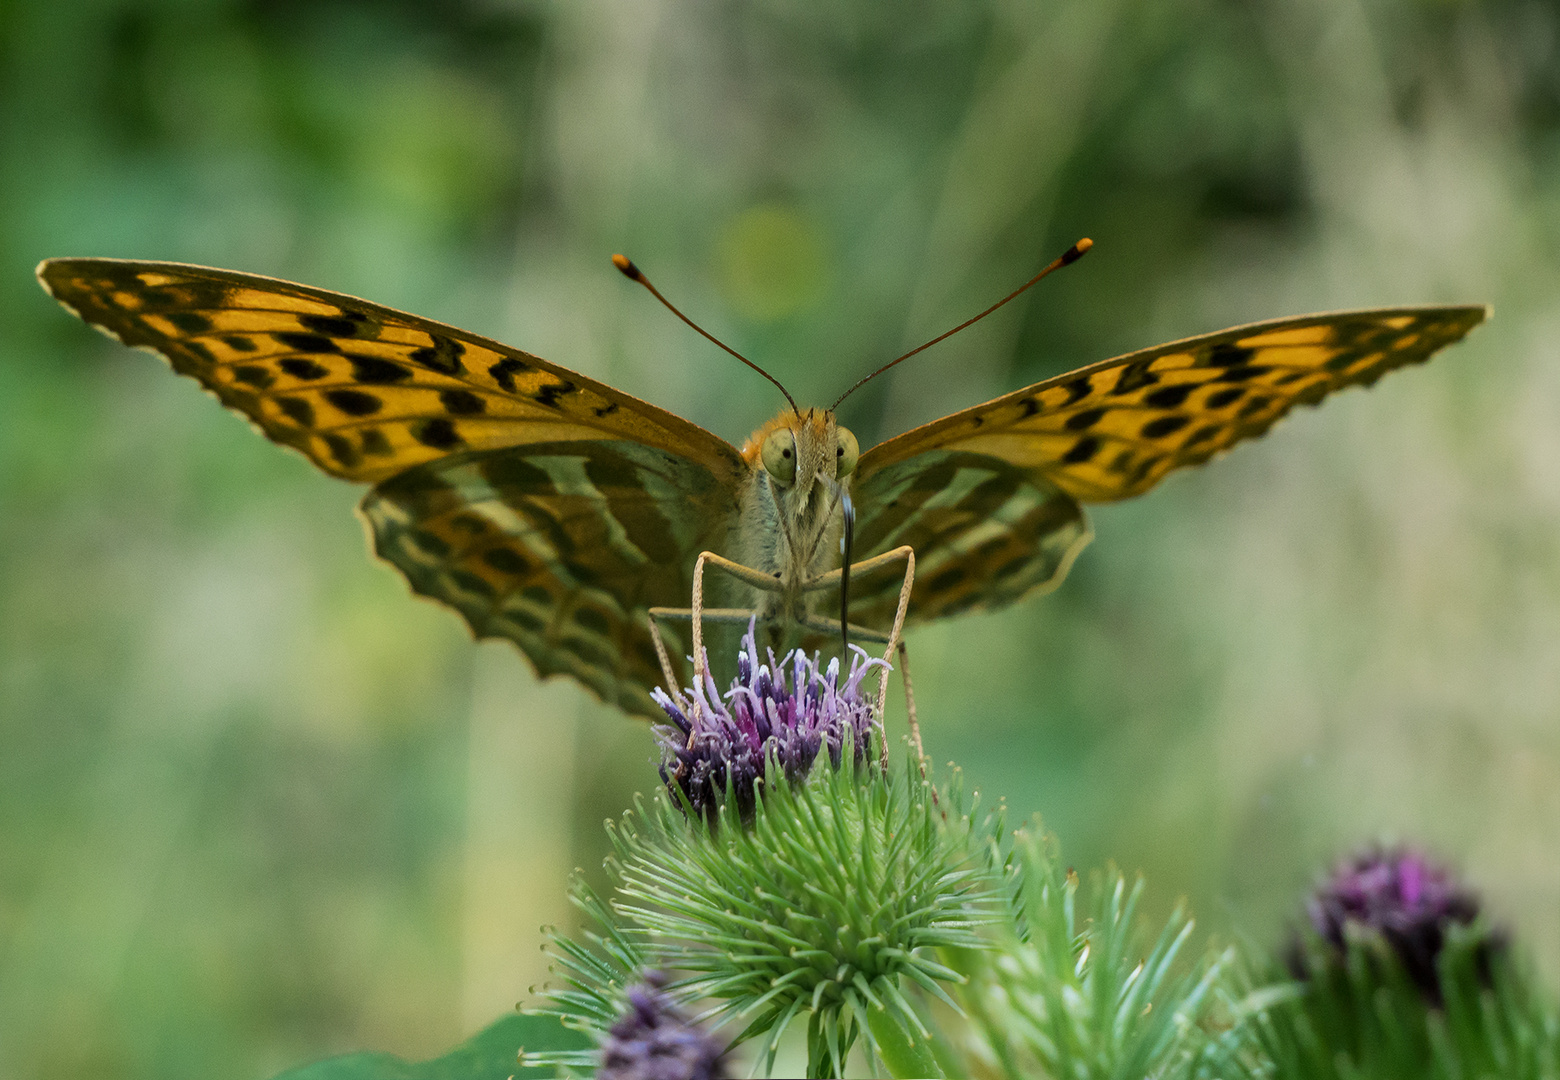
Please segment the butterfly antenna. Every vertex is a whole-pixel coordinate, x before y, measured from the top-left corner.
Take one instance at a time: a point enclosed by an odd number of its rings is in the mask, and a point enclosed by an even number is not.
[[[1048,265],[1023,285],[975,316],[900,356],[862,378],[839,396],[830,408],[832,412],[847,397],[866,383],[902,362],[981,320],[1023,293],[1053,272],[1077,260],[1093,246],[1093,241],[1087,237],[1079,240],[1062,255]]]
[[[661,294],[630,259],[620,254],[614,254],[611,261],[627,277],[643,286],[670,311],[698,333],[766,378],[777,387],[795,412],[800,413],[793,398],[780,382],[761,367],[716,338],[694,322]]]

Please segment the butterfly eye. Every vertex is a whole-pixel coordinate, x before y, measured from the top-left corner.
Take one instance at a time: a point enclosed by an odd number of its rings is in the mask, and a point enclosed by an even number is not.
[[[794,481],[796,470],[796,454],[794,434],[788,429],[782,428],[767,435],[762,447],[761,455],[764,468],[774,480],[783,485],[788,485]]]
[[[854,471],[859,455],[859,444],[854,434],[844,427],[837,427],[837,434],[838,439],[836,474],[839,478],[846,476]]]

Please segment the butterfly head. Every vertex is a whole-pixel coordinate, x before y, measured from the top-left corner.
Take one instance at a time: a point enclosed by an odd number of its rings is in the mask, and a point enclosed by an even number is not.
[[[790,500],[811,501],[815,489],[828,491],[831,487],[819,478],[843,482],[853,472],[859,455],[859,445],[853,433],[838,424],[832,411],[811,408],[803,412],[786,410],[753,433],[741,451],[749,464],[764,471],[774,486]]]

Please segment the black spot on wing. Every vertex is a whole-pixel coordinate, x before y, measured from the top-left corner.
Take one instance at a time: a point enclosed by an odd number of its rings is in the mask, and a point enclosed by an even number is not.
[[[196,312],[186,311],[170,312],[165,316],[176,328],[183,332],[193,334],[202,333],[212,330],[213,324],[209,318]]]
[[[1194,388],[1194,384],[1186,383],[1160,387],[1147,394],[1144,399],[1144,403],[1152,407],[1161,408],[1174,408],[1180,406],[1186,399]]]
[[[1061,458],[1062,462],[1072,464],[1087,462],[1095,456],[1100,447],[1100,440],[1093,436],[1083,436]]]
[[[380,399],[372,394],[352,389],[334,389],[326,392],[324,396],[331,404],[344,413],[353,416],[367,416],[378,412],[382,406]]]
[[[1082,411],[1069,416],[1063,425],[1069,430],[1076,431],[1086,430],[1100,421],[1106,414],[1106,410],[1102,408],[1095,408]]]
[[[312,381],[325,377],[329,372],[327,368],[312,360],[302,357],[286,357],[279,361],[279,365],[285,373],[301,380]]]
[[[1009,560],[996,570],[994,576],[998,581],[1010,577],[1030,564],[1032,556],[1026,553]]]
[[[286,331],[275,331],[271,335],[279,344],[292,351],[304,353],[340,353],[340,348],[333,340],[320,334]]]
[[[235,380],[260,389],[268,388],[275,381],[272,373],[267,367],[260,365],[239,365],[232,370]]]
[[[1186,415],[1173,414],[1154,419],[1143,426],[1140,433],[1147,438],[1162,438],[1184,428],[1189,423],[1189,419]]]
[[[377,330],[366,317],[358,313],[343,311],[340,315],[334,316],[314,314],[301,314],[297,316],[299,323],[308,330],[333,337],[350,338],[372,338],[377,336]]]
[[[540,404],[553,408],[559,408],[559,400],[563,395],[577,391],[577,387],[571,382],[564,380],[557,383],[545,385],[539,388],[533,399]]]
[[[619,405],[615,402],[611,402],[605,406],[596,408],[593,411],[597,417],[604,417],[610,415],[619,411]]]
[[[393,448],[382,431],[374,427],[363,428],[359,435],[363,453],[374,456],[389,456],[393,454]]]
[[[252,352],[257,350],[257,346],[251,338],[241,335],[226,335],[221,340],[230,348],[239,352]]]
[[[446,410],[455,415],[475,415],[484,412],[486,404],[485,400],[477,394],[461,389],[447,389],[440,392],[440,400]]]
[[[528,609],[521,607],[506,607],[504,613],[505,618],[518,625],[524,630],[534,634],[542,634],[547,628],[547,621]]]
[[[507,574],[518,575],[527,572],[530,568],[529,561],[508,547],[500,547],[491,549],[483,553],[482,558],[485,563],[494,569]]]
[[[453,422],[445,418],[431,418],[413,423],[410,427],[410,432],[417,441],[434,449],[447,450],[459,445],[463,441],[459,435]]]
[[[414,528],[409,528],[404,534],[407,540],[427,555],[437,559],[443,559],[448,557],[450,553],[450,547],[443,539],[433,532]]]
[[[464,353],[464,346],[459,342],[439,334],[430,334],[433,343],[431,347],[425,347],[414,350],[410,355],[413,361],[427,368],[444,374],[453,375],[461,373],[463,368],[460,358]]]
[[[410,379],[412,372],[407,368],[394,362],[377,357],[352,355],[348,357],[353,366],[353,375],[356,381],[367,384],[378,385],[392,384]]]
[[[488,368],[488,374],[507,392],[512,394],[516,392],[515,375],[530,370],[530,365],[514,357],[505,357]]]
[[[1066,390],[1069,396],[1062,404],[1064,406],[1073,404],[1091,394],[1092,386],[1090,379],[1084,375],[1071,380],[1061,387]]]
[[[1111,393],[1117,395],[1126,394],[1141,388],[1158,382],[1158,376],[1150,369],[1151,359],[1136,360],[1124,366]]]
[[[354,468],[360,463],[361,457],[357,449],[347,437],[337,433],[328,433],[323,436],[332,455],[338,463],[347,468]]]
[[[210,366],[217,362],[216,358],[203,342],[192,340],[177,341],[176,347],[183,350],[186,355],[192,356],[205,365]]]
[[[1227,368],[1219,377],[1218,382],[1244,382],[1270,371],[1271,367],[1260,365],[1240,365]]]
[[[300,398],[288,397],[277,397],[276,403],[283,413],[303,427],[312,427],[314,423],[314,412],[310,403]]]
[[[1155,455],[1143,459],[1133,471],[1130,482],[1134,484],[1139,483],[1146,479],[1149,475],[1164,459],[1164,455]]]
[[[492,585],[479,575],[469,570],[457,568],[450,571],[450,577],[462,590],[490,598],[496,595],[496,591]]]
[[[1216,409],[1223,408],[1237,401],[1246,391],[1240,387],[1228,387],[1217,391],[1209,395],[1204,403],[1206,407]]]
[[[1248,347],[1242,347],[1230,342],[1222,342],[1214,345],[1210,350],[1205,362],[1206,366],[1225,368],[1243,365],[1255,354],[1255,349]]]

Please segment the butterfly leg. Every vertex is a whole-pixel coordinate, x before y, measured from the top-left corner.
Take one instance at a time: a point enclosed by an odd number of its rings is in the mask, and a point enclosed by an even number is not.
[[[905,571],[896,613],[883,658],[886,664],[897,649],[906,656],[900,637],[914,582],[915,568],[915,554],[912,547],[906,545],[850,566],[851,574],[860,575],[904,559]],[[919,762],[924,756],[909,683],[906,678],[907,709],[913,745]],[[805,584],[802,590],[810,592],[833,587],[843,577],[843,569],[828,572]],[[880,680],[877,710],[886,759],[886,731],[882,727],[885,710],[889,670],[886,665]]]
[[[782,588],[779,579],[705,550],[697,558],[694,569],[691,607],[687,609],[657,607],[649,609],[649,617],[664,675],[670,686],[675,685],[675,678],[654,622],[663,618],[690,619],[692,624],[694,675],[693,686],[702,688],[705,678],[705,658],[703,646],[702,624],[705,619],[718,622],[747,622],[760,613],[745,609],[704,609],[703,604],[703,572],[707,563],[756,588],[771,592],[779,592]],[[683,702],[678,698],[679,708]]]
[[[705,679],[705,656],[702,643],[703,597],[704,567],[708,564],[755,588],[772,592],[780,592],[782,588],[780,580],[776,577],[751,568],[706,550],[700,553],[695,563],[691,601],[692,615],[692,641],[695,670],[695,685],[702,687]]]
[[[648,610],[649,624],[664,677],[669,689],[679,686],[676,673],[671,667],[669,655],[660,636],[657,621],[662,620],[692,621],[696,612],[691,608],[652,607]],[[709,622],[736,624],[745,624],[756,617],[762,619],[758,612],[743,608],[706,608],[699,613],[701,620]],[[677,690],[673,689],[672,695],[681,708],[682,701]]]
[[[662,613],[669,609],[652,608],[649,612],[648,623],[653,643],[661,668],[666,690],[679,710],[687,717],[690,707],[682,694],[680,685],[673,670],[669,657],[657,624],[658,617],[665,617]]]

